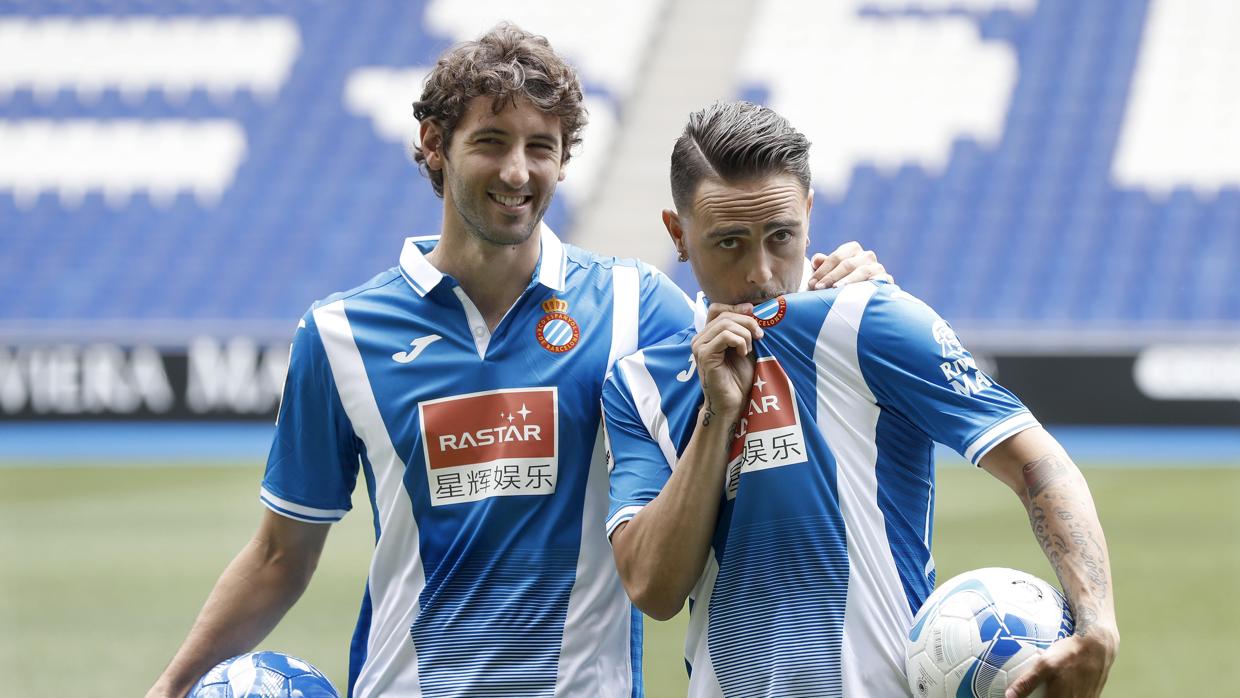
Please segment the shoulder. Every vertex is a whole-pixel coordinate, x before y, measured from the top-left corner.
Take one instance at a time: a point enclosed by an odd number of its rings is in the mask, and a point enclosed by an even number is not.
[[[632,258],[602,255],[567,243],[563,245],[567,265],[570,271],[575,270],[587,272],[609,272],[614,273],[618,270],[627,270],[621,273],[636,273],[643,281],[650,280],[664,281],[669,284],[674,284],[663,272],[656,267],[640,260]]]
[[[617,371],[629,375],[636,370],[649,374],[657,383],[661,383],[660,378],[672,373],[678,374],[683,372],[692,354],[692,342],[697,332],[690,326],[658,342],[617,360],[613,376]]]
[[[404,278],[398,267],[392,267],[376,275],[367,281],[350,289],[334,293],[313,303],[310,309],[312,311],[335,302],[343,300],[347,301],[355,298],[367,296],[377,296],[389,291],[395,282],[403,282]]]
[[[348,290],[336,292],[313,302],[299,320],[294,340],[296,342],[304,336],[319,336],[322,330],[320,326],[328,316],[334,317],[338,315],[333,304],[343,302],[350,305],[360,299],[373,299],[381,302],[386,297],[389,302],[403,291],[402,287],[405,283],[399,269],[394,267],[376,275],[366,282]]]
[[[929,338],[950,334],[955,337],[949,325],[932,307],[912,294],[892,284],[876,283],[873,293],[869,296],[857,317],[859,334],[869,340],[888,340],[900,337],[916,338],[925,333]]]

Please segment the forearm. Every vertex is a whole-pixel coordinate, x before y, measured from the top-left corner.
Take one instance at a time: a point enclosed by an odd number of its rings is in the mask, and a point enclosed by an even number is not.
[[[1095,637],[1105,645],[1114,646],[1118,641],[1113,589],[1108,550],[1102,528],[1086,482],[1079,470],[1066,454],[1056,449],[1024,465],[1022,470],[1026,489],[1022,497],[1036,538],[1054,569],[1075,616],[1075,635],[1082,638]]]
[[[621,576],[629,596],[642,611],[657,619],[671,618],[680,610],[705,566],[717,520],[733,426],[717,415],[707,416],[704,408],[699,412],[697,426],[671,477],[658,496],[613,535],[613,549]]]
[[[185,641],[147,696],[184,696],[196,680],[219,661],[249,651],[269,633],[304,591],[312,574],[316,560],[295,560],[274,550],[269,542],[258,536],[248,543],[221,575],[199,614]]]

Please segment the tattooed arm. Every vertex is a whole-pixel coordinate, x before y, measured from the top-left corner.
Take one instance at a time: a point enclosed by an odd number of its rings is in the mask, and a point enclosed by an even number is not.
[[[725,483],[729,446],[753,383],[754,363],[751,355],[753,342],[763,333],[755,318],[748,314],[752,307],[711,304],[706,325],[693,342],[693,354],[702,385],[703,400],[693,432],[670,477],[658,495],[629,521],[618,526],[611,535],[613,553],[625,590],[638,608],[657,620],[667,620],[679,612],[707,562]]]
[[[1037,685],[1045,684],[1048,698],[1063,696],[1100,696],[1119,644],[1108,550],[1093,500],[1083,475],[1053,437],[1040,427],[1016,434],[982,458],[981,466],[1013,489],[1027,510],[1034,535],[1052,565],[1074,613],[1076,625],[1074,635],[1058,643],[1040,657],[1031,670],[1008,689],[1007,698],[1021,698],[1030,694]]]

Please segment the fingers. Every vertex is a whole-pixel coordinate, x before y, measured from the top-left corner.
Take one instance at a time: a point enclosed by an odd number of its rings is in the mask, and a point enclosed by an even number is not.
[[[842,244],[828,256],[821,253],[816,253],[811,259],[811,265],[813,269],[818,270],[821,266],[825,264],[832,268],[843,260],[857,255],[863,252],[863,248],[858,241],[849,241]]]
[[[857,281],[883,277],[890,279],[873,251],[863,249],[856,241],[843,244],[830,255],[815,254],[811,261],[811,266],[815,267],[808,284],[810,290],[842,286]]]
[[[711,303],[707,310],[707,323],[709,324],[714,318],[726,313],[731,313],[739,315],[746,315],[752,312],[753,308],[752,304],[746,303],[731,305],[719,303]]]
[[[1005,698],[1026,698],[1040,685],[1050,678],[1052,671],[1051,665],[1046,656],[1042,655],[1037,658],[1028,671],[1016,679],[1007,689],[1005,693]]]
[[[762,329],[752,316],[726,313],[708,322],[693,342],[694,353],[702,358],[712,355],[720,355],[728,349],[735,349],[743,355],[749,354],[752,350],[752,342],[762,336]],[[703,363],[699,358],[699,364]]]
[[[706,323],[700,336],[708,332],[714,323],[724,320],[738,324],[746,328],[753,339],[761,339],[764,332],[757,320],[752,314],[753,306],[747,303],[737,305],[711,304],[708,309]]]
[[[884,266],[879,262],[875,262],[860,266],[847,274],[838,281],[834,283],[834,287],[842,287],[852,283],[870,280],[877,280],[893,282],[893,278],[886,271]]]

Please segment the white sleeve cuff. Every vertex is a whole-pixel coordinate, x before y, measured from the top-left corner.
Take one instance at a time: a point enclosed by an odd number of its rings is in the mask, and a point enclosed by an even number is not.
[[[609,540],[616,528],[621,524],[626,522],[634,517],[643,507],[643,505],[628,505],[619,509],[607,520],[606,531]]]
[[[347,509],[322,509],[301,505],[278,497],[264,487],[260,489],[260,501],[271,510],[286,517],[310,523],[333,523],[342,519],[347,512]]]
[[[1029,411],[1023,411],[1001,421],[983,432],[967,445],[962,455],[974,465],[979,465],[981,459],[991,450],[1015,434],[1041,425]]]

